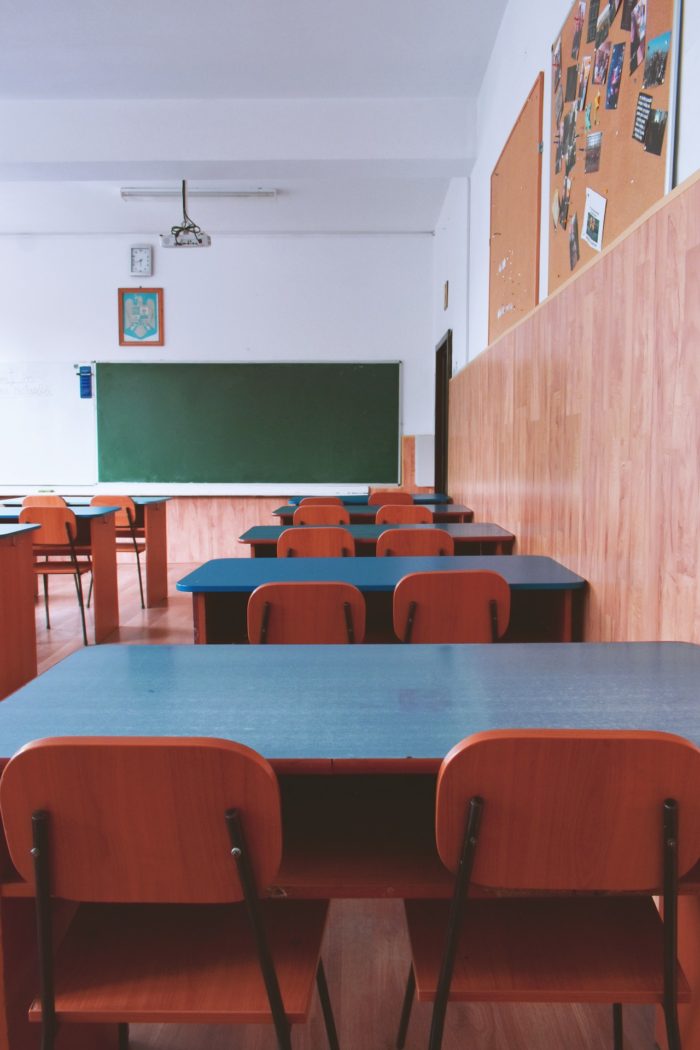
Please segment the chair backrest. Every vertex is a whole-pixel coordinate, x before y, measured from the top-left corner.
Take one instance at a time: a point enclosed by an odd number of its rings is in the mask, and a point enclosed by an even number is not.
[[[381,505],[389,503],[394,505],[403,504],[414,504],[413,496],[409,493],[403,492],[399,490],[377,490],[369,494],[368,501],[368,505]]]
[[[454,554],[454,541],[451,535],[444,530],[427,528],[423,529],[388,529],[380,534],[376,546],[376,556],[431,556],[448,556]]]
[[[24,508],[20,511],[19,518],[20,523],[33,523],[41,527],[32,534],[34,546],[60,546],[69,544],[69,537],[74,540],[77,534],[77,528],[75,514],[65,506],[35,506]]]
[[[333,582],[288,582],[264,584],[255,589],[250,596],[247,608],[248,639],[252,643],[333,644],[363,641],[365,630],[365,602],[362,593],[350,583]]]
[[[260,755],[239,743],[203,738],[153,738],[55,738],[29,743],[9,761],[0,783],[0,806],[10,854],[20,874],[32,886],[32,814],[40,810],[49,813],[51,894],[71,900],[128,902],[213,903],[239,900],[242,896],[225,821],[225,812],[235,807],[239,812],[258,886],[263,889],[275,876],[281,859],[281,819],[278,783],[272,768]]]
[[[67,506],[65,499],[59,495],[45,495],[40,494],[25,496],[22,501],[22,507],[37,506],[54,506],[63,507]]]
[[[318,505],[343,505],[342,498],[331,496],[320,496],[318,497],[305,497],[300,500],[299,506]]]
[[[98,506],[116,506],[120,508],[115,514],[114,518],[115,526],[124,528],[127,527],[136,520],[136,510],[134,502],[132,498],[128,496],[118,495],[97,495],[92,497],[91,501],[91,505]],[[131,523],[129,519],[129,514],[131,517]]]
[[[481,885],[513,890],[648,891],[660,888],[662,877],[662,824],[664,799],[673,798],[678,802],[679,876],[687,872],[700,858],[700,750],[686,739],[662,733],[634,731],[534,730],[485,731],[461,742],[447,754],[439,772],[436,805],[436,841],[441,860],[452,872],[457,870],[469,799],[481,797],[483,805],[471,881]]]
[[[303,527],[290,528],[281,533],[277,541],[277,557],[295,556],[300,557],[342,557],[355,555],[355,542],[353,536],[347,529],[337,526]]]
[[[485,643],[497,640],[507,629],[510,613],[510,589],[506,580],[498,574],[490,571],[448,571],[411,573],[399,581],[394,591],[393,602],[393,623],[395,632],[401,640],[422,643]]]
[[[375,520],[377,524],[429,524],[433,522],[433,512],[424,505],[384,504],[377,509]]]
[[[350,513],[343,505],[315,505],[301,505],[293,512],[293,525],[342,525],[350,523]]]

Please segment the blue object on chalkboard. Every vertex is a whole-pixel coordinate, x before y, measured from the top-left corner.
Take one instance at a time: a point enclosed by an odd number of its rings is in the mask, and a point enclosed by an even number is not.
[[[80,385],[80,399],[88,399],[92,398],[92,368],[88,365],[83,366],[79,366],[78,370]]]

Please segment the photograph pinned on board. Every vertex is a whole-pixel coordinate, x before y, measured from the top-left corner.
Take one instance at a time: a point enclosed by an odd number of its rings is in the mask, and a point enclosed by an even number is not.
[[[610,69],[606,94],[605,109],[617,109],[621,83],[624,60],[625,43],[618,43],[613,46],[610,63]]]
[[[555,122],[557,126],[561,123],[564,103],[562,85],[560,83],[555,95]]]
[[[576,105],[579,111],[582,111],[585,105],[585,101],[591,66],[591,56],[584,56],[580,64],[579,70],[577,94]]]
[[[630,31],[631,25],[631,14],[637,0],[623,0],[623,4],[621,20],[621,29],[625,31]]]
[[[559,174],[561,170],[563,155],[564,123],[561,120],[558,126],[558,132],[554,139],[555,151],[555,174]]]
[[[559,222],[560,206],[560,200],[558,190],[555,189],[552,200],[551,209],[554,230],[557,230]]]
[[[664,135],[668,116],[668,112],[663,110],[653,109],[650,112],[646,127],[644,149],[649,153],[660,156],[662,151]]]
[[[646,0],[638,0],[631,13],[630,36],[630,74],[634,73],[640,64],[644,61],[646,46],[646,29],[647,7]]]
[[[580,258],[579,233],[578,228],[578,220],[577,213],[574,213],[571,223],[571,228],[569,238],[569,246],[570,268],[573,271]]]
[[[616,15],[621,3],[621,0],[609,0],[609,5],[610,25],[612,26]]]
[[[584,126],[586,131],[590,131],[592,126],[592,103],[589,102],[586,106],[584,113]]]
[[[588,19],[586,43],[592,43],[596,37],[596,29],[600,6],[600,0],[590,0]]]
[[[641,143],[645,143],[647,125],[652,107],[653,99],[651,95],[640,92],[638,98],[635,114],[632,138]]]
[[[575,106],[564,117],[563,125],[562,148],[562,157],[564,161],[566,174],[568,176],[576,162],[576,126],[577,110]]]
[[[599,171],[602,145],[602,138],[603,134],[600,130],[596,132],[592,132],[586,136],[586,145],[584,171],[588,174]]]
[[[610,9],[609,4],[605,3],[601,6],[596,25],[595,46],[598,49],[607,38],[610,30]]]
[[[570,201],[572,181],[569,177],[565,177],[563,183],[563,191],[560,198],[559,217],[559,224],[562,229],[566,229],[568,220],[568,214],[570,205]]]
[[[582,238],[593,248],[597,251],[602,249],[604,220],[607,201],[605,197],[590,188],[586,188],[586,199],[583,219]]]
[[[595,60],[593,69],[592,84],[604,84],[607,79],[612,48],[612,43],[608,41],[602,44],[595,52]]]
[[[663,84],[665,79],[671,34],[669,31],[650,40],[647,49],[644,71],[643,88],[649,88]]]
[[[560,36],[552,48],[552,78],[553,92],[557,90],[561,83],[562,57],[562,42]]]
[[[575,65],[567,68],[565,98],[565,102],[573,102],[576,98],[578,79],[578,67]]]
[[[578,4],[575,5],[573,18],[574,28],[571,53],[571,58],[575,60],[578,59],[585,16],[586,0],[578,0]]]

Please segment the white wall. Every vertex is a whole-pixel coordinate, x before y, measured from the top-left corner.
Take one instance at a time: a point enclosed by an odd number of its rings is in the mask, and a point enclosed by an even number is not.
[[[218,236],[210,249],[186,251],[155,249],[155,275],[143,285],[164,288],[165,340],[164,348],[119,348],[117,330],[117,288],[140,283],[127,277],[129,243],[156,243],[154,236],[30,236],[0,236],[0,305],[4,322],[0,334],[0,445],[6,452],[0,473],[0,483],[15,485],[90,485],[96,482],[94,402],[80,401],[73,363],[92,361],[402,360],[403,432],[426,433],[433,429],[433,380],[431,298],[433,236]]]
[[[452,329],[453,373],[463,367],[467,360],[468,267],[469,182],[466,178],[452,179],[435,231],[433,278],[433,346],[437,345],[447,329]],[[449,281],[448,308],[444,308],[444,282]]]
[[[539,71],[544,70],[544,128],[549,128],[551,99],[551,47],[570,10],[572,0],[538,0],[536,17],[531,6],[516,0],[509,0],[477,102],[477,137],[476,158],[470,179],[471,192],[469,222],[470,245],[468,355],[471,359],[486,347],[488,340],[488,314],[490,177],[498,157]],[[694,83],[700,57],[700,0],[684,0],[683,94],[679,125],[679,182],[700,168],[700,96]],[[545,161],[542,171],[542,216],[540,260],[540,298],[546,297],[549,226],[549,166]]]

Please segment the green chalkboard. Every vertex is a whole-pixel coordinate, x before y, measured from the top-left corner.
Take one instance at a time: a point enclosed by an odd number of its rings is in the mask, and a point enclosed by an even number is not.
[[[95,366],[99,481],[195,483],[382,483],[399,481],[399,364],[266,363],[248,364],[192,363],[168,364],[99,363]]]

